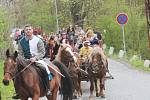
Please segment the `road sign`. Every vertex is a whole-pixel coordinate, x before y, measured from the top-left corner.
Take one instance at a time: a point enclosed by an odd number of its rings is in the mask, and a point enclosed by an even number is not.
[[[118,23],[122,25],[127,23],[128,19],[128,18],[127,14],[123,13],[122,13],[118,14],[118,15],[116,19]]]
[[[123,40],[124,53],[126,54],[126,50],[125,37],[124,28],[124,24],[126,24],[128,20],[128,18],[127,14],[124,13],[120,13],[118,14],[116,19],[118,23],[122,26]]]

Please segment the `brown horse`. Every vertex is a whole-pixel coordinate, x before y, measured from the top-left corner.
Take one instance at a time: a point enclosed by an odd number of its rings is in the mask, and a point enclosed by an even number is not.
[[[78,75],[81,70],[80,69],[77,65],[77,59],[74,53],[73,51],[72,53],[72,49],[70,45],[66,44],[61,44],[59,48],[58,53],[56,57],[56,61],[57,60],[65,64],[68,69],[69,73],[72,78],[74,89],[74,98],[77,98],[77,96],[81,96],[82,94],[81,90],[81,86],[78,81],[79,77]]]
[[[91,53],[89,61],[88,71],[90,82],[91,83],[90,86],[90,91],[91,95],[89,96],[93,96],[94,84],[95,83],[96,96],[99,97],[97,96],[101,96],[103,98],[105,97],[104,93],[105,87],[105,80],[107,69],[107,67],[108,63],[106,58],[104,58],[104,54],[103,56],[101,52],[100,53],[101,49],[99,46],[95,46],[97,47],[93,47],[93,51]],[[98,93],[97,80],[99,80],[99,84],[100,82],[99,87],[100,91]]]
[[[55,61],[52,63],[58,67],[54,68],[59,72],[61,72],[65,77],[65,78],[60,76],[59,74],[54,71],[55,70],[50,69],[53,75],[53,79],[49,82],[50,88],[52,92],[52,95],[48,96],[46,96],[47,90],[47,88],[44,88],[43,85],[42,80],[43,80],[40,76],[36,69],[35,70],[35,65],[30,63],[31,64],[26,64],[25,62],[21,62],[20,59],[18,61],[18,54],[15,50],[15,52],[12,56],[7,49],[6,54],[7,59],[6,57],[4,64],[4,77],[3,81],[4,85],[9,85],[9,81],[12,79],[13,79],[15,88],[16,90],[19,94],[21,98],[21,100],[28,100],[29,96],[30,98],[31,96],[32,100],[39,100],[39,97],[45,96],[49,99],[47,100],[56,100],[57,98],[57,93],[59,89],[59,86],[61,86],[61,92],[63,95],[63,100],[72,100],[72,93],[73,95],[72,88],[72,83],[69,75],[64,65],[61,63],[57,61]]]

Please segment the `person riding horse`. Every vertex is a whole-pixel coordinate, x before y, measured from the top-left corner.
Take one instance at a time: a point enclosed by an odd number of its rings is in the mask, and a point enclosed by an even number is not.
[[[45,50],[43,41],[39,38],[34,35],[33,34],[33,27],[30,25],[26,25],[24,31],[25,31],[25,35],[19,42],[18,48],[19,58],[26,60],[28,59],[31,63],[35,63],[35,61],[37,65],[38,64],[40,63],[41,64],[39,61],[41,61],[45,55]],[[45,67],[46,71],[47,71],[49,80],[53,79],[52,78],[52,76],[47,65],[42,64],[42,66],[43,67]],[[47,94],[48,95],[52,94],[51,93],[49,85],[48,84],[48,89],[49,87]]]

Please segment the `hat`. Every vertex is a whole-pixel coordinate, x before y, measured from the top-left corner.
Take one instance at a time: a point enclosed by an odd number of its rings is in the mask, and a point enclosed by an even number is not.
[[[90,45],[90,41],[84,41],[83,44],[87,44]]]

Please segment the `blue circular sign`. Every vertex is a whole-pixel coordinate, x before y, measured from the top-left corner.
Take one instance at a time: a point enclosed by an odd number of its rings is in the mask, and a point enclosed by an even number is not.
[[[128,18],[127,14],[123,13],[119,13],[121,14],[118,14],[117,19],[116,19],[119,24],[126,24],[128,20]]]

